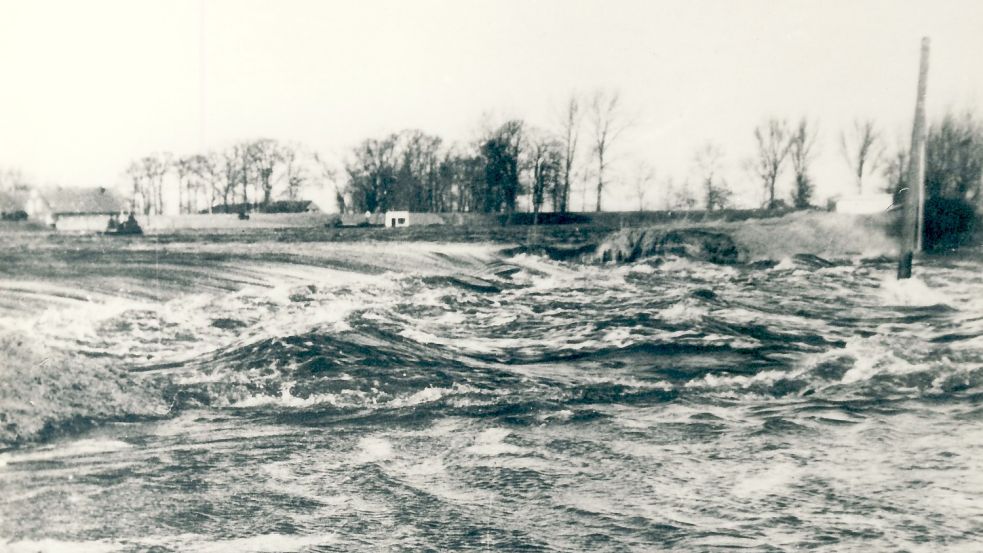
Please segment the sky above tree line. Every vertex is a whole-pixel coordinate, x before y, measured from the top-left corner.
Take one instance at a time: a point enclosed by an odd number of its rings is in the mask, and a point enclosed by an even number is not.
[[[301,142],[340,163],[359,140],[415,127],[452,141],[473,141],[483,122],[520,118],[536,128],[558,128],[562,105],[573,91],[586,95],[599,88],[619,91],[632,124],[613,147],[613,183],[605,203],[608,209],[634,209],[639,205],[629,181],[640,160],[654,167],[656,175],[646,199],[647,208],[662,208],[665,180],[696,182],[692,156],[709,141],[723,149],[724,175],[742,205],[759,205],[763,189],[743,165],[754,152],[753,129],[766,118],[807,119],[819,128],[818,153],[812,171],[819,198],[850,192],[854,184],[839,148],[839,133],[856,118],[874,118],[890,150],[910,139],[921,36],[933,39],[928,89],[928,118],[937,118],[948,109],[983,111],[983,73],[978,56],[983,50],[983,1],[617,1],[557,0],[435,1],[431,0],[342,2],[217,0],[38,2],[0,1],[0,167],[20,169],[40,184],[68,186],[117,186],[129,161],[151,152],[167,150],[179,155],[223,148],[238,140],[266,137]],[[591,188],[573,193],[573,208],[579,208],[581,196],[593,207]],[[791,171],[778,182],[781,197],[790,192]],[[585,120],[581,140],[586,146],[591,128]],[[579,161],[589,162],[586,147]]]

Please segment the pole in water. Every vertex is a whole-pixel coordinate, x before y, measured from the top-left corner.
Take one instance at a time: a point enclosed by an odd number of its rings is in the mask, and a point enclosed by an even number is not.
[[[925,147],[926,142],[925,111],[924,105],[927,81],[929,49],[930,41],[928,37],[923,37],[921,44],[921,54],[915,113],[909,164],[907,175],[908,186],[905,194],[904,215],[901,236],[899,261],[897,279],[911,278],[913,255],[917,252],[921,253],[923,229],[924,205]]]

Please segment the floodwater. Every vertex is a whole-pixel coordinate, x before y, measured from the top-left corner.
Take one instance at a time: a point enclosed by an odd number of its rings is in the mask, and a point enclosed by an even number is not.
[[[978,551],[983,543],[983,255],[977,251],[919,261],[915,279],[898,284],[890,261],[849,259],[831,267],[786,260],[771,268],[713,265],[677,259],[613,267],[569,264],[526,255],[502,257],[493,246],[381,243],[216,242],[25,235],[4,241],[0,261],[0,548],[7,551],[661,551]],[[453,275],[480,275],[480,285]]]

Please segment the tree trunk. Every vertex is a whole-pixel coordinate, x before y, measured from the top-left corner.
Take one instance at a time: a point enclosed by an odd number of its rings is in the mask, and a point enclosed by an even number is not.
[[[596,199],[596,211],[599,212],[602,210],[602,196],[604,181],[603,182],[604,159],[604,151],[603,147],[598,147],[598,179]]]

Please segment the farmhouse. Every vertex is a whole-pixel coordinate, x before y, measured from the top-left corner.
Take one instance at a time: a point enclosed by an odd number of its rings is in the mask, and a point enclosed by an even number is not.
[[[104,187],[78,189],[66,188],[58,189],[39,194],[28,213],[30,217],[43,220],[59,230],[78,231],[106,231],[110,216],[119,214],[127,210],[126,202],[116,194]]]

